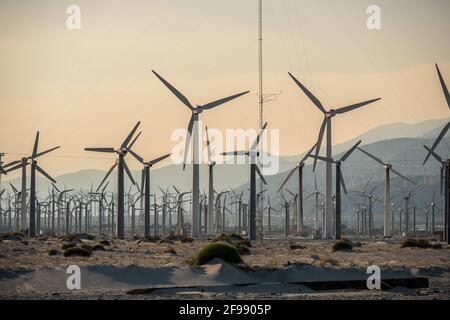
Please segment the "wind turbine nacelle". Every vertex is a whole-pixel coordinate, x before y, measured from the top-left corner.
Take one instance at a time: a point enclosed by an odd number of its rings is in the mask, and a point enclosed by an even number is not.
[[[331,118],[337,115],[336,114],[336,113],[334,109],[333,109],[329,110],[329,111],[325,113],[325,118]]]

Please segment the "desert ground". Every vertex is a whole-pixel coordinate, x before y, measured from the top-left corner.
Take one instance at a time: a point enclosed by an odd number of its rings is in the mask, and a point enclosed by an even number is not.
[[[101,238],[90,239],[81,236],[71,240],[54,237],[43,237],[35,239],[5,235],[0,243],[0,299],[443,299],[448,300],[450,296],[450,246],[444,245],[440,249],[430,248],[401,248],[399,239],[351,239],[355,245],[352,250],[332,252],[333,241],[296,238],[285,239],[275,238],[262,240],[252,243],[249,253],[242,256],[244,263],[233,265],[219,259],[213,259],[206,265],[194,267],[191,260],[199,250],[212,241],[208,239],[189,241],[163,239],[159,241],[146,241],[138,239],[120,240],[110,240],[101,244],[105,250],[93,251],[91,257],[64,257],[62,245],[92,246],[99,245]],[[429,281],[429,288],[412,289],[401,287],[393,287],[386,290],[362,290],[356,289],[316,291],[297,282],[311,281],[360,280],[367,279],[366,268],[371,265],[380,266],[382,279],[397,277],[426,277]],[[81,289],[69,290],[66,283],[69,276],[66,272],[69,265],[77,265],[81,271]]]

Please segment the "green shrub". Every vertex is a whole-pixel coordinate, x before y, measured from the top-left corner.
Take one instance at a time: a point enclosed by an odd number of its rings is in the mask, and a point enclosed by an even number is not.
[[[60,240],[64,242],[76,242],[74,241],[78,242],[82,242],[81,241],[78,235],[74,234],[66,234],[68,235],[64,235],[60,237]]]
[[[173,241],[178,239],[178,238],[172,231],[166,238],[166,239],[171,240]]]
[[[242,259],[237,249],[233,246],[227,243],[223,242],[216,242],[209,244],[200,250],[200,251],[193,259],[193,264],[197,266],[203,265],[215,258],[219,258],[227,262],[232,263],[241,263]]]
[[[342,239],[333,243],[332,250],[334,252],[340,251],[343,250],[352,250],[353,246],[351,242],[349,240],[345,239],[346,240]]]
[[[65,250],[70,248],[78,246],[76,245],[78,244],[71,242],[67,242],[69,243],[65,243],[61,246],[62,250]]]
[[[236,246],[241,246],[239,245],[248,246],[246,247],[250,248],[252,247],[251,242],[247,239],[243,239],[239,241],[236,244]]]
[[[66,257],[77,256],[86,257],[90,257],[91,255],[91,251],[84,248],[78,247],[71,247],[64,251],[64,256]]]
[[[59,255],[61,253],[56,249],[51,249],[48,251],[48,255],[51,256]]]
[[[175,255],[177,254],[174,248],[171,247],[167,248],[165,251],[164,249],[164,253],[167,253]]]
[[[297,244],[291,244],[290,246],[290,250],[301,250],[306,249],[306,246],[301,245]]]
[[[102,245],[96,244],[98,245],[94,245],[91,250],[92,251],[106,251],[105,247]]]
[[[235,233],[228,234],[224,233],[221,233],[216,239],[216,241],[219,241],[231,243],[240,241],[245,239],[243,237]]]
[[[105,246],[109,246],[110,244],[110,242],[106,240],[103,240],[99,241],[99,244]]]
[[[182,236],[180,239],[181,242],[185,243],[189,243],[193,242],[193,239],[189,236]]]
[[[13,233],[12,232],[8,233],[4,233],[0,234],[0,239],[5,240],[18,241],[22,241],[24,237],[25,239],[25,234],[16,232]]]
[[[145,241],[152,242],[157,242],[161,240],[159,236],[147,236],[146,238],[145,236]]]
[[[239,242],[236,246],[236,248],[240,255],[249,255],[251,253],[250,249],[247,245],[243,244],[239,244]]]
[[[92,251],[93,247],[90,245],[86,244],[82,244],[81,247],[82,248],[83,248],[87,250]]]
[[[90,234],[84,233],[80,234],[78,236],[80,239],[95,240],[95,236]]]
[[[407,238],[403,240],[402,239],[401,246],[402,248],[413,247],[422,248],[426,248],[441,249],[442,245],[438,243],[431,243],[429,240],[421,238]]]

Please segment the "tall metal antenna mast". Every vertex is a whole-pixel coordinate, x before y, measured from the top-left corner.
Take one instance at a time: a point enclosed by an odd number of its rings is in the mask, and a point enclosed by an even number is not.
[[[263,110],[264,103],[263,86],[263,47],[262,38],[263,2],[262,0],[258,0],[258,44],[259,66],[259,126],[260,130],[264,125]],[[257,224],[258,236],[262,238],[263,234],[263,218],[264,198],[264,194],[261,194],[259,201],[258,219]],[[263,190],[264,186],[263,181],[260,179],[259,193]],[[262,155],[263,149],[263,145],[261,142],[260,147],[260,151]],[[260,162],[261,166],[263,164]]]
[[[259,34],[258,38],[259,46],[259,127],[262,128],[263,124],[263,106],[264,102],[263,91],[263,77],[262,70],[263,66],[262,47],[262,18],[263,20],[262,11],[262,0],[259,0]]]
[[[4,153],[0,153],[0,168],[3,164],[2,158],[6,155]],[[1,178],[2,174],[0,171],[0,193],[1,191]]]

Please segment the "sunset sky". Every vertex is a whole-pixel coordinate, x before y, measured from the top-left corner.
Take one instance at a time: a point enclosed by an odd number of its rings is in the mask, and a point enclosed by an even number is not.
[[[41,132],[41,150],[60,144],[61,149],[41,161],[46,170],[54,176],[83,169],[108,169],[114,156],[93,154],[83,151],[84,147],[118,147],[136,122],[140,120],[143,133],[135,149],[148,159],[170,152],[174,143],[169,140],[174,129],[187,127],[190,111],[176,99],[150,71],[154,68],[188,97],[193,104],[201,104],[249,89],[250,94],[202,115],[203,122],[211,128],[253,128],[258,127],[257,0],[70,0],[1,0],[0,5],[0,152],[7,153],[6,162],[31,153],[36,130]],[[450,85],[450,0],[342,0],[264,0],[264,93],[282,93],[266,106],[265,119],[271,128],[280,129],[280,154],[289,155],[304,152],[316,139],[323,116],[287,76],[291,71],[330,109],[381,96],[383,101],[336,118],[333,123],[334,143],[343,142],[379,125],[396,122],[420,122],[428,119],[448,117],[449,113],[436,74],[434,63],[438,62],[445,79]],[[382,29],[377,32],[366,29],[366,8],[373,3],[381,7]],[[73,3],[81,8],[81,30],[67,30],[66,25],[66,8]],[[135,160],[129,160],[131,169],[141,168]]]

